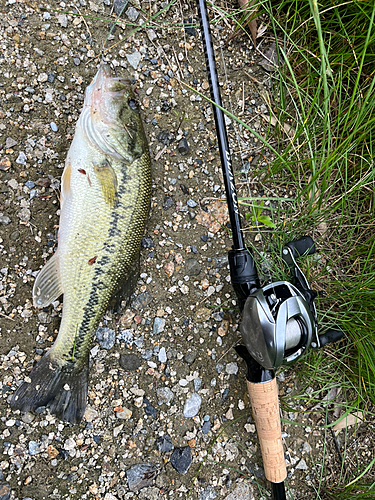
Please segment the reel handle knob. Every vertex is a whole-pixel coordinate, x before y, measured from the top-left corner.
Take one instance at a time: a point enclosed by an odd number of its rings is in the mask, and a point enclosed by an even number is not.
[[[297,258],[305,254],[310,255],[314,254],[316,251],[315,244],[313,240],[310,236],[306,236],[297,240],[289,242],[285,246],[291,249],[293,254],[294,258]]]
[[[330,343],[336,342],[340,340],[344,337],[344,332],[340,330],[330,329],[325,332],[324,334],[320,335],[319,336],[319,340],[320,346],[321,348]]]

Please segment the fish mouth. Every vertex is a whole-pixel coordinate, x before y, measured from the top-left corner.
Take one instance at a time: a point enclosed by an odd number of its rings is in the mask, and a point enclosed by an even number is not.
[[[130,80],[126,78],[118,76],[115,70],[109,62],[102,61],[96,74],[92,82],[92,87],[110,92],[118,92],[123,90],[131,85]]]
[[[116,78],[116,75],[112,69],[110,64],[108,62],[102,61],[96,74],[93,79],[92,84],[92,85],[98,82],[100,82],[106,79],[111,78]]]
[[[113,70],[111,66],[108,62],[102,61],[99,68],[98,75],[100,74],[102,77],[107,78],[112,78],[117,77],[117,75],[115,71]]]

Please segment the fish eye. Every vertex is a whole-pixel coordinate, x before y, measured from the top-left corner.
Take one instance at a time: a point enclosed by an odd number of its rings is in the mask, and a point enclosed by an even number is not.
[[[135,100],[133,99],[129,99],[128,102],[129,107],[133,110],[136,110],[137,108],[137,104]]]

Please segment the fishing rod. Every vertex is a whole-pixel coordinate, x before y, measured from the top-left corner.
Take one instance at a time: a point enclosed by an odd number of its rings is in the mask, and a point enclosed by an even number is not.
[[[276,376],[276,370],[283,363],[290,363],[299,358],[310,346],[316,349],[342,338],[343,334],[341,330],[328,330],[324,335],[318,335],[317,326],[317,314],[314,302],[317,293],[310,289],[308,282],[296,261],[300,256],[315,253],[315,244],[311,237],[307,236],[287,244],[282,248],[282,257],[292,276],[293,283],[278,280],[261,288],[255,263],[251,252],[246,248],[242,230],[230,151],[224,117],[209,23],[207,8],[205,0],[197,0],[197,5],[210,90],[217,136],[232,234],[233,245],[228,255],[232,285],[235,291],[242,314],[241,332],[244,345],[236,345],[236,353],[246,361],[247,371],[246,377],[248,391],[261,449],[265,475],[271,486],[274,500],[286,500],[285,486],[284,482],[287,476],[281,432],[280,414]]]

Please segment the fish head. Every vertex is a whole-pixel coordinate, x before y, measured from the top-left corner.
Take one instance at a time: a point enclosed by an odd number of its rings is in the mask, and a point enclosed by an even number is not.
[[[118,119],[120,111],[123,112],[124,104],[129,102],[130,106],[132,105],[134,96],[128,79],[116,76],[114,72],[108,63],[102,62],[91,84],[87,87],[85,97],[85,103],[91,110],[91,117],[96,124],[100,121],[104,124],[110,125]]]
[[[117,77],[108,63],[102,62],[91,84],[86,90],[84,106],[88,112],[85,116],[89,119],[85,121],[84,130],[90,141],[103,152],[118,158],[131,161],[142,154],[145,148],[143,131],[137,104],[129,79]]]

